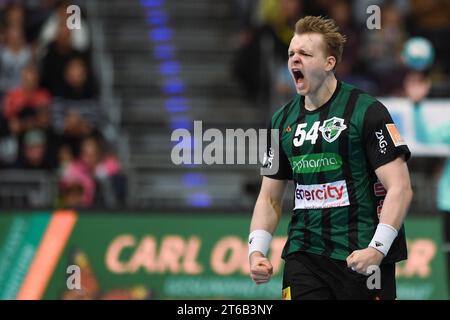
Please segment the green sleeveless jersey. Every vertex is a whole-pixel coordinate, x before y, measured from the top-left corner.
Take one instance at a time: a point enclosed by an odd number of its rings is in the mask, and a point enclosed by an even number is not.
[[[352,251],[367,247],[375,232],[386,191],[375,175],[375,169],[403,155],[407,161],[410,156],[410,152],[397,130],[387,109],[373,97],[348,84],[338,81],[337,87],[329,101],[315,111],[307,111],[304,106],[304,97],[299,95],[273,115],[270,128],[279,130],[279,146],[275,148],[270,146],[268,151],[272,158],[278,151],[279,165],[277,173],[266,176],[273,179],[294,180],[293,211],[288,230],[288,238],[283,251],[283,258],[292,252],[305,251],[341,260],[345,260]],[[390,263],[406,259],[407,255],[404,229],[403,226],[382,263]]]

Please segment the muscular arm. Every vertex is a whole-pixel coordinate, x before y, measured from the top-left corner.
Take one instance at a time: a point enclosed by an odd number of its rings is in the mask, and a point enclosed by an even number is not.
[[[398,231],[401,227],[405,218],[413,193],[411,188],[409,175],[406,163],[402,155],[394,160],[377,168],[375,172],[381,182],[385,188],[387,192],[383,205],[380,217],[380,224],[385,224],[394,228]],[[366,274],[369,266],[374,265],[379,265],[384,257],[383,253],[371,246],[367,248],[353,251],[347,258],[347,265],[359,273]]]
[[[375,172],[380,181],[386,189],[387,193],[383,205],[380,217],[380,223],[389,224],[397,230],[400,229],[405,218],[410,203],[412,199],[412,192],[409,174],[406,163],[403,157],[399,157],[394,160],[376,169]]]
[[[256,202],[250,228],[250,232],[263,229],[273,235],[281,217],[283,197],[286,185],[286,180],[279,180],[263,177],[260,193]],[[253,251],[249,257],[250,267],[250,276],[256,284],[261,284],[269,281],[272,274],[273,268],[269,260],[259,251]]]
[[[265,230],[272,234],[273,234],[279,222],[281,214],[283,197],[286,186],[286,180],[279,180],[263,177],[262,183],[259,195],[254,208],[253,215],[250,228],[250,232],[259,229]]]

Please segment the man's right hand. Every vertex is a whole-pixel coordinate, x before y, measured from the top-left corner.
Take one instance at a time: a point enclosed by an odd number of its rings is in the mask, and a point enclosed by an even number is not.
[[[249,259],[250,261],[250,275],[252,279],[256,284],[260,284],[268,282],[273,272],[273,267],[269,260],[265,257],[263,255],[261,252],[256,251],[251,254]]]

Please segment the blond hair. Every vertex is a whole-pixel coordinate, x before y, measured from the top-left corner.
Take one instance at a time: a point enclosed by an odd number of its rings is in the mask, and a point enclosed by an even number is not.
[[[323,35],[325,46],[325,52],[328,56],[330,55],[336,57],[336,64],[341,61],[344,45],[346,41],[346,37],[339,32],[339,28],[332,19],[327,19],[323,17],[319,16],[306,16],[298,21],[295,26],[295,33],[299,35],[306,33],[318,33]]]

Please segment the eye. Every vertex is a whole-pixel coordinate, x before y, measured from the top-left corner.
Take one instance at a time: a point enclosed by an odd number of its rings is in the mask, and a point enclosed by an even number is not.
[[[288,52],[288,56],[291,57],[294,55],[294,52]]]

